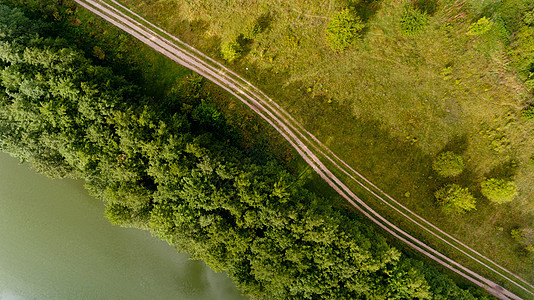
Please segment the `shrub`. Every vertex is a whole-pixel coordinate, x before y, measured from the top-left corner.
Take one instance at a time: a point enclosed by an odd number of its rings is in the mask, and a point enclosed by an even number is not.
[[[534,121],[534,106],[530,106],[525,110],[524,110],[522,115],[523,117],[524,118],[530,121]]]
[[[449,151],[442,153],[433,161],[433,168],[440,176],[445,177],[451,177],[459,175],[463,170],[464,166],[464,162],[461,156]]]
[[[242,47],[237,40],[234,39],[226,42],[222,44],[221,48],[221,52],[224,59],[229,62],[232,62],[240,58],[243,50]]]
[[[527,11],[524,14],[523,19],[524,23],[528,26],[534,26],[534,9]]]
[[[447,213],[457,213],[455,214],[465,213],[466,211],[475,210],[476,199],[472,195],[467,188],[463,188],[456,184],[448,184],[439,190],[435,192],[436,199],[441,206],[442,204],[442,210]]]
[[[415,35],[419,33],[424,29],[427,24],[429,20],[428,15],[424,12],[409,5],[406,5],[401,15],[400,24],[400,30],[403,35],[410,36]]]
[[[520,228],[518,229],[513,229],[511,232],[512,238],[513,238],[518,242],[523,245],[528,246],[526,245],[534,244],[534,228]]]
[[[517,228],[519,229],[514,229],[511,231],[511,235],[513,239],[523,246],[525,250],[529,252],[534,253],[534,228]]]
[[[505,180],[492,178],[484,181],[481,185],[481,191],[483,195],[491,201],[500,204],[512,201],[514,197],[518,194],[516,184],[512,181],[507,181]]]
[[[326,40],[331,48],[337,51],[342,51],[351,45],[354,41],[360,37],[361,31],[365,26],[359,16],[351,9],[345,9],[332,16],[326,29]]]
[[[525,85],[527,89],[534,89],[534,72],[529,72],[529,74],[526,81],[525,80]],[[533,64],[534,62],[534,57],[533,59]]]
[[[489,19],[485,17],[482,17],[476,22],[471,25],[467,33],[469,35],[480,35],[485,33],[490,30],[493,25],[493,22]]]

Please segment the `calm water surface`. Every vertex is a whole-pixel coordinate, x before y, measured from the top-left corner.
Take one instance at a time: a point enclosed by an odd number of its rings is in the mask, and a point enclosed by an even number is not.
[[[226,274],[213,272],[202,262],[189,260],[187,255],[178,253],[167,244],[152,237],[147,232],[113,226],[102,216],[104,208],[101,202],[88,195],[79,181],[69,180],[53,180],[38,174],[25,165],[21,165],[7,154],[0,153],[0,299],[204,299],[247,299],[242,297]]]

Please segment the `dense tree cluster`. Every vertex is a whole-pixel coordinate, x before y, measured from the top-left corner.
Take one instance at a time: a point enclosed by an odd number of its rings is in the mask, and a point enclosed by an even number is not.
[[[472,299],[472,294],[459,288],[449,279],[424,266],[404,257],[371,229],[358,222],[347,212],[333,208],[332,204],[303,188],[303,184],[274,161],[261,161],[248,156],[233,145],[215,129],[220,126],[220,117],[212,107],[198,98],[195,85],[186,85],[178,92],[163,99],[154,99],[142,95],[141,89],[115,74],[108,68],[97,65],[63,39],[47,36],[45,24],[28,19],[19,11],[0,5],[0,148],[32,164],[40,171],[55,177],[68,176],[85,179],[88,189],[107,204],[106,214],[112,223],[148,229],[178,248],[205,262],[213,269],[226,271],[244,293],[262,298],[297,299],[358,299],[405,299],[409,298]]]

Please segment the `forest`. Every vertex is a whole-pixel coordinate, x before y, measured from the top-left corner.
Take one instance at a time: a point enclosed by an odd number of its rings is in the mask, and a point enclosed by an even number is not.
[[[198,76],[184,76],[179,87],[167,95],[158,97],[149,94],[135,78],[135,70],[125,70],[129,65],[118,61],[110,62],[100,59],[95,45],[91,54],[78,45],[83,32],[73,32],[59,13],[73,13],[68,6],[46,6],[52,17],[41,18],[43,6],[29,6],[24,10],[1,4],[0,9],[0,149],[30,164],[38,171],[55,178],[71,177],[85,180],[87,189],[106,204],[106,216],[113,224],[149,230],[176,248],[204,261],[211,269],[227,272],[242,292],[254,298],[277,299],[465,299],[484,298],[482,290],[459,288],[450,278],[425,263],[408,257],[387,243],[385,238],[359,220],[356,215],[333,204],[331,199],[320,196],[306,188],[306,179],[293,173],[275,159],[238,146],[241,136],[225,122],[224,117],[199,91],[204,81]]]

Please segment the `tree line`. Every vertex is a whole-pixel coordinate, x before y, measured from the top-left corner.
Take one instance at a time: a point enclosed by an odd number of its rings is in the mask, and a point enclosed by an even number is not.
[[[49,21],[30,19],[20,10],[0,4],[0,149],[32,164],[38,171],[53,177],[69,177],[85,179],[87,190],[106,203],[106,215],[113,224],[146,229],[196,259],[202,259],[214,270],[227,272],[243,293],[257,298],[276,299],[453,299],[475,299],[469,291],[459,288],[451,279],[418,261],[407,258],[386,242],[385,238],[358,221],[352,213],[334,207],[331,200],[320,197],[306,189],[303,181],[272,159],[260,159],[235,146],[234,137],[226,135],[221,115],[198,94],[199,84],[197,80],[189,80],[175,92],[157,99],[144,94],[142,87],[127,80],[108,67],[100,65],[66,39],[58,36]]]

